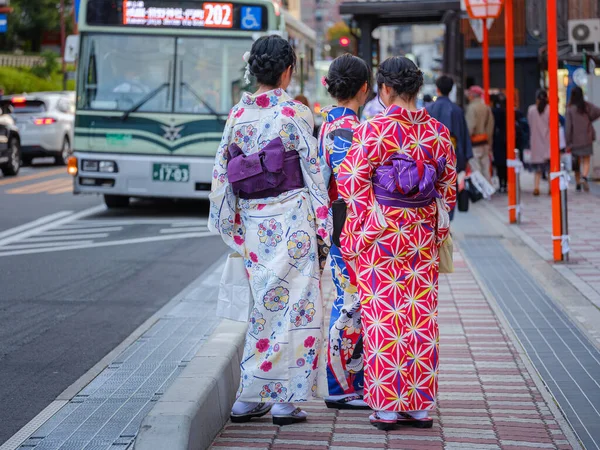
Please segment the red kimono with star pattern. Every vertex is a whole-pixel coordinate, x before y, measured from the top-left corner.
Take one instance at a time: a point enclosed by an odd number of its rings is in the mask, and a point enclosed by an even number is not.
[[[360,126],[355,132],[352,146],[338,172],[338,190],[349,206],[347,219],[341,238],[343,259],[356,261],[357,286],[361,300],[364,341],[364,398],[372,409],[383,411],[413,411],[434,409],[438,384],[439,336],[437,317],[439,261],[438,248],[449,233],[449,228],[438,228],[437,214],[438,202],[434,201],[428,206],[420,208],[398,208],[381,205],[376,201],[372,185],[373,172],[397,151],[418,160],[434,161],[443,156],[448,162],[436,185],[436,190],[441,196],[441,205],[448,211],[455,205],[456,159],[447,128],[431,117],[424,108],[413,113],[392,104],[386,111]]]

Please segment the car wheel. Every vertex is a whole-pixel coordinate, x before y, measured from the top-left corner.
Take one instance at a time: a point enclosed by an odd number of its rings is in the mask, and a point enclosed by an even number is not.
[[[14,138],[10,138],[9,143],[10,154],[9,155],[9,160],[1,169],[2,173],[6,176],[15,176],[18,174],[20,167],[20,159],[21,161],[19,142]]]
[[[58,165],[62,166],[67,165],[69,157],[71,156],[71,149],[69,139],[65,137],[63,141],[62,147],[60,151],[60,153],[55,156],[55,164]]]
[[[104,194],[104,200],[106,205],[109,209],[116,208],[125,208],[129,206],[130,198],[125,196],[121,196],[115,195]]]

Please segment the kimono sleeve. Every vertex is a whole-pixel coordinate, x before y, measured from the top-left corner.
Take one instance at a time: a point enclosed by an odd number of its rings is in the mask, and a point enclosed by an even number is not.
[[[347,218],[340,238],[342,254],[346,260],[354,260],[366,249],[372,245],[387,229],[387,222],[375,199],[372,183],[372,177],[375,169],[369,156],[374,150],[368,138],[369,132],[369,122],[357,127],[350,149],[339,168],[337,177],[338,191],[340,195],[345,201],[348,207]]]
[[[237,209],[237,198],[228,179],[227,169],[229,156],[228,149],[232,135],[234,116],[230,115],[225,127],[215,160],[211,192],[209,196],[210,206],[208,225],[209,230],[220,235],[225,243],[231,248],[242,255],[244,255],[244,230]]]
[[[306,186],[308,188],[313,208],[315,212],[315,218],[316,232],[323,240],[326,246],[330,246],[330,228],[331,224],[329,206],[329,199],[326,184],[320,167],[318,147],[317,139],[313,136],[314,120],[311,111],[303,105],[295,105],[296,113],[295,117],[289,119],[296,125],[299,136],[299,142],[297,150],[300,156],[301,168]]]
[[[446,165],[444,170],[436,184],[436,190],[441,197],[443,201],[445,208],[448,212],[454,208],[456,203],[456,183],[457,179],[456,162],[456,155],[450,139],[450,134],[447,128],[441,124],[438,124],[441,129],[439,135],[439,143],[442,149],[441,153],[446,159]]]

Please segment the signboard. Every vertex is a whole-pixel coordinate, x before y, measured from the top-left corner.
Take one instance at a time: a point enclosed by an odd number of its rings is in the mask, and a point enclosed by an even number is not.
[[[469,19],[470,24],[476,38],[479,43],[483,43],[483,23],[482,19]],[[488,30],[490,29],[494,21],[494,19],[487,19],[487,26]]]
[[[0,14],[0,33],[5,33],[7,32],[8,24],[7,15],[5,14]]]
[[[254,31],[261,31],[267,28],[266,11],[263,6],[233,4],[226,2],[202,2],[189,1],[177,2],[166,0],[90,0],[88,4],[87,21],[89,25],[138,27],[215,29],[226,29]]]

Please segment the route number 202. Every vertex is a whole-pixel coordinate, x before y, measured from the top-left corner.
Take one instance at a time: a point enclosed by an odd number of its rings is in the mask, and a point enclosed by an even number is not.
[[[204,26],[208,28],[212,27],[215,28],[233,28],[232,14],[233,6],[231,3],[204,3],[203,7],[204,13]]]

